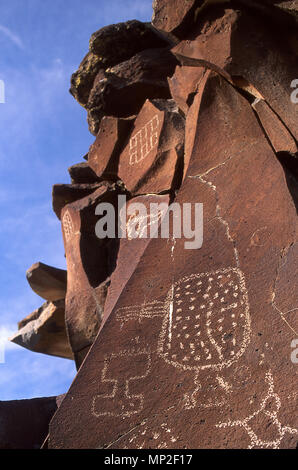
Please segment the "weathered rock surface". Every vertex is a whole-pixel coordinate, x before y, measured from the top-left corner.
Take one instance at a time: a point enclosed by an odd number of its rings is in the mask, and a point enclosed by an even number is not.
[[[261,126],[263,127],[265,135],[267,136],[269,140],[272,145],[275,152],[282,152],[296,153],[298,150],[297,143],[291,134],[286,127],[275,113],[270,108],[264,100],[257,100],[251,105],[256,112],[259,118]]]
[[[48,301],[54,301],[64,299],[66,294],[67,278],[67,271],[46,265],[46,264],[39,262],[33,265],[27,270],[26,275],[27,280],[29,284],[33,291],[41,297]]]
[[[41,398],[26,400],[0,402],[0,414],[1,418],[0,437],[0,450],[35,449],[40,449],[41,446],[48,433],[48,429],[49,423],[56,410],[59,405],[60,397]]]
[[[194,96],[203,77],[204,69],[201,67],[197,67],[177,66],[174,74],[169,80],[169,85],[171,94],[173,98],[182,112],[186,116],[188,112]]]
[[[99,203],[109,202],[115,206],[118,192],[113,185],[103,185],[93,193],[94,194],[68,205],[62,210],[61,218],[68,274],[67,282],[66,309],[65,321],[69,339],[78,368],[96,337],[102,319],[109,278],[115,266],[118,244],[117,239],[100,239],[96,236],[95,229],[96,224],[99,218],[94,211]]]
[[[132,127],[134,119],[132,118],[122,119],[114,117],[105,116],[101,121],[99,130],[95,141],[89,150],[88,159],[88,164],[98,177],[105,177],[109,179],[118,179],[118,171],[119,157],[128,137]]]
[[[198,106],[196,126],[192,122],[193,147],[186,177],[176,199],[178,203],[200,202],[204,204],[204,242],[201,249],[185,249],[185,238],[172,240],[152,239],[102,329],[74,383],[50,426],[49,448],[136,448],[240,448],[295,448],[298,434],[295,413],[295,365],[289,361],[290,345],[298,325],[285,321],[285,312],[279,311],[276,288],[276,272],[280,281],[295,285],[295,279],[284,278],[285,246],[291,258],[293,254],[289,250],[297,241],[297,223],[295,207],[287,186],[283,170],[257,121],[249,102],[221,77],[210,73],[198,99],[191,106]],[[78,433],[82,427],[88,427],[89,435]],[[295,305],[291,300],[284,308],[295,309]]]
[[[60,300],[53,302],[47,302],[29,316],[19,323],[19,331],[9,340],[32,351],[45,354],[69,359],[73,359],[73,355],[71,350],[66,332],[65,323],[65,305],[64,300]]]
[[[120,178],[124,183],[126,188],[133,194],[159,193],[163,191],[167,191],[178,188],[181,182],[181,176],[183,169],[184,131],[184,118],[179,114],[177,106],[173,100],[154,100],[152,101],[146,101],[135,122],[127,144],[120,156],[118,173]]]
[[[147,49],[165,47],[170,43],[168,39],[160,34],[151,25],[135,20],[124,22],[107,26],[94,33],[91,37],[89,51],[80,65],[78,71],[73,74],[71,80],[71,92],[75,98],[81,105],[86,106],[96,76],[100,70],[104,71],[107,68],[128,60],[137,53]]]
[[[281,42],[275,28],[262,17],[257,17],[248,10],[231,10],[218,7],[214,12],[215,19],[206,24],[206,16],[201,18],[196,30],[174,48],[173,52],[179,56],[184,56],[196,59],[203,65],[223,74],[223,76],[233,82],[233,78],[243,77],[247,83],[251,85],[279,117],[297,140],[298,136],[297,131],[298,113],[297,106],[293,106],[290,98],[291,90],[290,86],[297,69],[297,58],[289,52],[286,41]]]
[[[131,20],[124,23],[120,23],[107,26],[92,34],[90,41],[90,51],[100,57],[104,68],[110,67],[125,61],[140,52],[146,49],[160,48],[168,46],[168,40],[163,36],[149,24],[135,20]]]
[[[153,5],[153,11],[152,24],[158,29],[165,32],[179,35],[179,28],[185,19],[187,15],[197,2],[194,0],[180,0],[178,3],[174,0],[154,0]]]
[[[295,345],[298,330],[297,315],[297,257],[298,167],[297,163],[298,107],[292,98],[293,84],[297,70],[297,1],[154,0],[153,24],[161,33],[136,21],[104,28],[92,36],[89,53],[72,79],[72,93],[87,110],[90,129],[96,138],[84,163],[70,168],[72,185],[55,185],[53,204],[56,214],[61,218],[68,272],[64,319],[71,350],[79,372],[51,422],[46,448],[158,449],[227,448],[296,448],[298,439]],[[19,343],[34,350],[40,339],[44,351],[56,347],[51,328],[38,328],[45,311],[52,315],[53,304],[47,304],[20,322]],[[62,320],[57,332],[65,339],[65,326]]]
[[[61,212],[64,207],[68,204],[81,199],[91,194],[104,183],[94,183],[92,184],[57,184],[53,186],[52,199],[53,209],[59,220],[61,219]]]
[[[76,164],[68,168],[68,171],[71,178],[71,183],[74,184],[92,184],[97,183],[100,181],[98,177],[91,168],[88,164],[87,162],[83,162]]]
[[[139,53],[128,60],[108,69],[104,72],[99,73],[95,80],[93,88],[90,93],[89,99],[87,104],[89,129],[92,134],[96,135],[99,129],[99,124],[103,116],[127,117],[132,116],[138,113],[143,105],[146,99],[162,98],[169,99],[170,95],[167,80],[168,77],[172,75],[178,62],[170,52],[168,48],[160,49],[149,49]]]
[[[126,233],[126,237],[120,238],[119,249],[117,259],[117,264],[110,278],[110,284],[104,307],[104,314],[102,320],[102,326],[110,315],[127,283],[136,269],[141,258],[150,241],[150,230],[157,229],[168,207],[170,199],[169,195],[157,196],[159,195],[148,195],[144,196],[138,196],[131,199],[127,202],[126,210],[126,214],[123,214],[123,219],[121,223],[121,227]],[[148,215],[150,210],[150,204],[156,204],[163,205],[152,221]],[[147,210],[147,217],[137,212],[133,211],[131,204],[139,204],[143,204]],[[134,235],[134,231],[137,232],[137,236]]]

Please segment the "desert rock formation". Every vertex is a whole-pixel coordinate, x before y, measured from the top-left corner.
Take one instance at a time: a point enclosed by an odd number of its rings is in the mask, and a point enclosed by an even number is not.
[[[13,340],[31,350],[76,359],[78,374],[50,423],[47,444],[50,449],[71,448],[145,449],[244,448],[296,448],[298,435],[297,411],[297,364],[291,361],[291,344],[298,336],[298,310],[297,175],[298,104],[292,100],[292,81],[298,78],[298,1],[154,0],[152,25],[133,21],[105,27],[91,36],[89,51],[71,79],[71,93],[86,110],[90,131],[96,137],[84,161],[69,168],[71,183],[54,185],[53,208],[61,223],[67,264],[67,275],[41,264],[32,266],[28,280],[33,290],[49,302],[23,322]],[[101,203],[109,203],[118,211],[119,196],[131,203],[162,203],[166,209],[158,216],[157,229],[167,215],[169,204],[203,204],[203,245],[197,248],[186,249],[187,235],[163,237],[129,237],[131,227],[143,221],[137,216],[124,218],[127,238],[120,237],[118,228],[124,220],[116,220],[115,238],[98,239],[95,230],[99,217],[96,207]],[[56,335],[46,325],[54,321],[60,311]],[[147,229],[153,221],[148,219],[144,223]]]

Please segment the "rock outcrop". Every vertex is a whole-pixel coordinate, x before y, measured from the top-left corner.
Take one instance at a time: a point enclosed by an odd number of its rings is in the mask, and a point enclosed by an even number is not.
[[[73,359],[73,354],[69,344],[65,324],[65,302],[63,298],[62,300],[47,302],[19,323],[19,331],[9,340],[16,344],[32,351],[45,354],[69,359]]]
[[[135,21],[106,27],[92,35],[89,52],[72,78],[71,93],[86,108],[90,131],[96,138],[83,162],[69,168],[71,184],[54,185],[53,209],[61,221],[67,265],[65,303],[60,327],[79,372],[49,426],[48,448],[170,449],[215,448],[296,448],[298,438],[296,385],[297,363],[292,358],[292,345],[297,336],[297,290],[298,254],[297,230],[298,170],[298,104],[292,99],[293,82],[297,77],[297,1],[154,0],[152,26]],[[41,308],[53,314],[57,277],[54,268],[30,269],[37,276],[29,282],[35,292],[52,302]],[[40,327],[35,326],[44,315],[35,313],[24,321],[14,341],[34,350]],[[53,338],[47,351],[44,343],[51,333],[45,329],[41,352],[57,351]],[[108,236],[98,236],[98,228]]]
[[[47,436],[49,423],[52,417],[56,411],[64,396],[53,397],[27,400],[0,402],[0,414],[1,418],[0,437],[0,450],[6,450],[29,449],[40,449]]]

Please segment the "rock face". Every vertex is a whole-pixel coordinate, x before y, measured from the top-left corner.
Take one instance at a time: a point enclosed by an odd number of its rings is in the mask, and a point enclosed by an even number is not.
[[[298,109],[292,98],[293,83],[297,69],[297,2],[267,1],[155,0],[152,26],[134,21],[104,28],[91,37],[90,50],[72,80],[72,93],[87,110],[90,130],[96,137],[85,162],[70,168],[71,185],[55,185],[53,192],[53,208],[61,220],[67,265],[67,284],[63,319],[72,354],[79,372],[50,424],[48,448],[170,449],[215,448],[296,448],[298,435],[295,351],[292,345],[297,336],[297,287],[298,257],[297,231],[298,169],[297,163]],[[45,269],[35,269],[34,291],[48,296],[56,281],[55,269],[45,281],[42,276]],[[35,312],[20,323],[19,343],[34,350],[26,336],[43,315]],[[49,311],[54,303],[42,308]]]
[[[39,449],[47,436],[49,423],[58,406],[60,401],[60,397],[51,397],[38,399],[0,402],[1,425],[0,430],[0,450],[25,449]]]
[[[79,367],[95,338],[98,332],[102,317],[107,290],[107,283],[111,274],[115,268],[117,248],[117,239],[111,240],[101,240],[96,236],[94,228],[96,224],[97,218],[95,211],[98,204],[110,202],[114,204],[118,193],[114,185],[101,184],[103,185],[90,196],[68,205],[63,209],[61,218],[68,274],[67,283],[67,292],[65,304],[65,316],[66,326],[70,343],[75,356],[77,367]]]

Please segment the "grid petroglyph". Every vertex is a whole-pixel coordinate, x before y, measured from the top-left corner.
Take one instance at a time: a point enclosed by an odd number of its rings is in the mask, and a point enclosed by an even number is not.
[[[129,143],[130,157],[130,165],[138,164],[147,157],[150,152],[157,146],[158,142],[158,138],[159,118],[156,114],[152,119],[135,134],[131,138]]]

